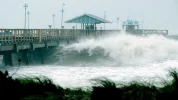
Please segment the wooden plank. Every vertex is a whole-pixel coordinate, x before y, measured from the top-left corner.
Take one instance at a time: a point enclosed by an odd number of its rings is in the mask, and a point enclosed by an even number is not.
[[[6,46],[0,46],[0,51],[7,51],[14,50],[14,48],[15,50],[14,45],[10,45]]]
[[[25,44],[27,45],[19,45],[17,46],[18,50],[30,49],[30,47],[31,49],[30,44]]]

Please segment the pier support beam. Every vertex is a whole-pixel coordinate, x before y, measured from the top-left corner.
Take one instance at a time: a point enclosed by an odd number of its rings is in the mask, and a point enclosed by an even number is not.
[[[41,60],[41,64],[44,64],[44,51],[42,47],[40,50],[39,48]]]
[[[10,51],[8,51],[4,53],[3,58],[3,62],[5,66],[13,66],[12,56],[12,52]]]
[[[26,64],[27,65],[29,65],[29,59],[28,54],[28,50],[24,50],[23,52],[22,50],[22,62]]]

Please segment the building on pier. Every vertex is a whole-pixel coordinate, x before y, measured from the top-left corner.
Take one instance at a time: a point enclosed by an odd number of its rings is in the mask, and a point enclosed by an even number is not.
[[[122,23],[122,25],[123,29],[128,30],[138,30],[139,29],[139,25],[140,25],[138,21],[129,19],[125,21]]]
[[[86,30],[97,30],[97,24],[106,23],[111,23],[111,22],[97,16],[90,14],[83,14],[83,15],[76,17],[65,22],[66,23],[70,23],[81,24],[81,29]]]
[[[153,34],[161,35],[165,35],[164,36],[168,35],[168,30],[164,30],[150,29],[143,29],[143,22],[142,20],[142,25],[141,23],[142,27],[140,30],[140,26],[139,28],[140,24],[139,21],[135,20],[128,19],[125,21],[123,21],[122,25],[123,29],[127,32],[125,33],[130,33],[131,34],[144,36],[147,35],[145,36]]]

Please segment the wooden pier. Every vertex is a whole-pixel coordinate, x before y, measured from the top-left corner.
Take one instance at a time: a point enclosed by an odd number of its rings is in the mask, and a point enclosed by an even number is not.
[[[85,30],[77,29],[79,30],[73,29],[0,29],[0,55],[3,55],[5,65],[13,66],[12,57],[12,53],[17,53],[21,51],[23,52],[23,61],[26,62],[27,66],[29,64],[28,59],[28,50],[44,49],[48,49],[48,48],[57,46],[62,43],[66,43],[67,44],[72,43],[76,40],[80,39],[81,38],[92,37],[96,37],[107,34],[118,33],[118,34],[122,32],[119,30]],[[135,35],[146,34],[158,34],[167,35],[169,31],[165,30],[133,30],[131,31],[125,31],[128,33],[137,34]],[[43,62],[43,58],[42,60],[41,62]],[[41,57],[42,59],[43,57],[43,56]],[[43,52],[38,52],[41,53]],[[44,54],[39,54],[42,55]]]
[[[95,37],[105,34],[114,32],[118,32],[119,31],[107,30],[83,30],[65,29],[60,30],[58,29],[0,29],[0,55],[3,55],[4,60],[4,64],[9,66],[13,66],[12,56],[12,52],[13,53],[23,52],[23,61],[26,62],[27,66],[29,64],[28,59],[28,50],[33,50],[35,51],[37,49],[48,49],[48,48],[57,46],[62,43],[64,43],[68,44],[80,38],[84,38],[92,36]],[[38,52],[41,53],[43,52]],[[44,54],[39,54],[42,55]],[[45,61],[40,61],[43,62]],[[42,56],[41,58],[43,58]]]

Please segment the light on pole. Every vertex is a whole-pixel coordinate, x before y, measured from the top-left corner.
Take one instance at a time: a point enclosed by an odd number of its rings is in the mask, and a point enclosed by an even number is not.
[[[119,17],[117,17],[117,31],[118,29]]]
[[[53,16],[53,26],[55,30],[55,14],[51,15]]]
[[[30,17],[29,19],[30,11],[27,12],[28,18],[28,30],[29,28],[29,23],[30,25],[29,21]]]
[[[62,24],[63,22],[63,18],[64,6],[65,4],[63,2],[61,12],[62,12],[61,23],[61,30],[63,28]]]
[[[49,27],[50,30],[52,26],[52,25],[48,25]]]
[[[26,29],[26,9],[28,6],[25,2],[24,6],[25,10],[25,18],[24,29]]]
[[[104,11],[104,19],[106,19],[106,11]],[[104,24],[104,31],[105,29],[105,22]]]

